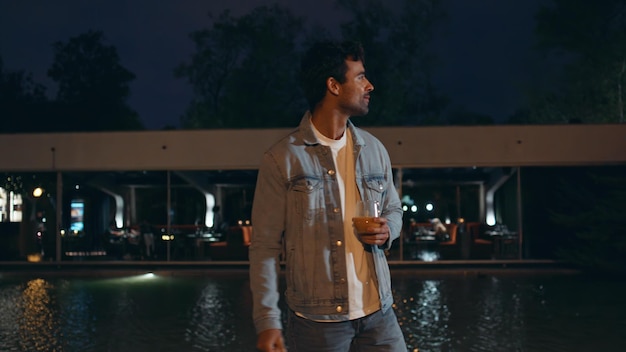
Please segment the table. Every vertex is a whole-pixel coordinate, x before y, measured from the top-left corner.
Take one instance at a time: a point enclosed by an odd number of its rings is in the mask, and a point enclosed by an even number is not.
[[[221,241],[222,235],[221,233],[203,232],[204,233],[191,234],[187,234],[187,239],[191,242],[194,249],[194,254],[195,259],[204,259],[208,258],[209,248],[210,244]]]
[[[491,236],[493,244],[493,259],[518,259],[518,249],[519,247],[517,234],[509,234],[505,235],[504,234],[500,235],[493,235]]]
[[[420,260],[429,261],[437,260],[439,256],[438,250],[439,242],[434,235],[417,235],[419,236],[414,236],[412,240],[404,244],[406,249],[405,253],[409,255],[409,259],[416,259]]]

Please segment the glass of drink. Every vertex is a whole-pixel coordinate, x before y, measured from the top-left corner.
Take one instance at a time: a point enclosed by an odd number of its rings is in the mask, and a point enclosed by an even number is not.
[[[362,200],[357,202],[355,212],[355,216],[353,219],[353,224],[357,231],[357,233],[368,233],[368,228],[373,227],[380,227],[380,223],[375,222],[374,219],[380,216],[380,205],[378,201],[370,200]]]

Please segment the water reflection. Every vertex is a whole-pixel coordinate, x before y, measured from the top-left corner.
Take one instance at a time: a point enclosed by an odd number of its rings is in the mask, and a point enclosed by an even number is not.
[[[540,351],[593,350],[623,350],[626,346],[626,336],[617,330],[626,328],[626,301],[618,299],[618,292],[626,294],[626,283],[597,281],[584,283],[590,278],[583,279],[565,276],[535,278],[511,275],[444,275],[435,279],[421,276],[419,272],[394,273],[396,311],[410,351],[482,351]],[[607,348],[611,343],[622,348]],[[611,294],[607,290],[608,286],[612,289]]]
[[[396,301],[395,309],[404,332],[408,347],[410,351],[420,349],[424,351],[423,345],[439,348],[444,345],[449,341],[447,326],[451,314],[445,300],[446,300],[440,289],[441,281],[437,280],[427,280],[414,283],[413,287],[404,285],[395,289]],[[406,293],[414,293],[407,296]]]
[[[93,319],[95,302],[93,295],[84,287],[85,283],[81,281],[75,281],[71,283],[65,279],[57,283],[59,307],[62,307],[59,313],[60,317],[59,321],[62,335],[64,339],[65,350],[73,351],[81,349],[84,350],[89,350],[93,348],[95,342],[91,333],[97,328]]]
[[[17,310],[13,312],[17,315],[17,325],[19,340],[19,348],[23,351],[49,351],[51,346],[54,348],[60,344],[56,337],[59,335],[59,326],[56,313],[53,309],[57,306],[49,292],[54,286],[42,279],[35,279],[27,282],[25,287],[21,295],[21,299],[17,301]]]
[[[204,287],[191,311],[188,326],[185,332],[185,338],[193,347],[203,351],[212,350],[222,350],[224,346],[229,346],[234,350],[248,350],[254,343],[254,337],[247,333],[253,329],[250,319],[250,313],[248,309],[250,302],[249,284],[247,280],[241,281],[228,281],[210,281]]]
[[[251,320],[251,300],[247,271],[231,273],[209,273],[202,275],[113,278],[19,279],[11,281],[0,279],[0,351],[178,351],[253,351],[256,338]],[[626,317],[626,282],[569,276],[553,277],[448,274],[424,276],[418,269],[392,273],[396,312],[406,338],[409,351],[508,351],[541,352],[579,350],[626,350]]]
[[[491,351],[495,350],[518,351],[523,350],[521,336],[521,329],[520,324],[525,320],[521,314],[523,308],[515,297],[516,287],[502,287],[501,279],[497,277],[487,277],[477,280],[476,296],[474,297],[476,322],[473,326],[469,327],[469,337],[463,341],[471,347],[468,351]]]
[[[200,347],[213,345],[215,347],[224,339],[231,339],[236,335],[232,333],[233,328],[232,324],[226,324],[226,322],[233,322],[232,309],[223,299],[224,293],[220,290],[219,285],[215,282],[211,282],[205,286],[191,313],[191,318],[185,336],[186,340],[191,342],[195,346]]]

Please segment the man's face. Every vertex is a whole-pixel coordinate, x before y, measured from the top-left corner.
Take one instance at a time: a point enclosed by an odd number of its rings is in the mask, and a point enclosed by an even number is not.
[[[362,62],[360,61],[346,60],[347,69],[346,74],[346,81],[340,85],[339,98],[339,106],[348,116],[361,116],[367,114],[369,110],[370,93],[374,88],[365,75],[365,70]]]

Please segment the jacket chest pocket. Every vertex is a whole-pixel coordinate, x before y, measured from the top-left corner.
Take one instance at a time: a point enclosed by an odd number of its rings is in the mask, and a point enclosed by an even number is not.
[[[384,191],[386,188],[387,181],[383,174],[379,175],[368,175],[363,177],[364,188],[367,194],[367,199],[371,199],[381,201]]]
[[[295,205],[293,209],[296,215],[308,220],[314,220],[317,214],[323,213],[324,209],[323,194],[323,181],[320,177],[312,176],[302,176],[292,180],[289,189],[289,196],[292,197],[292,202],[287,203]]]

